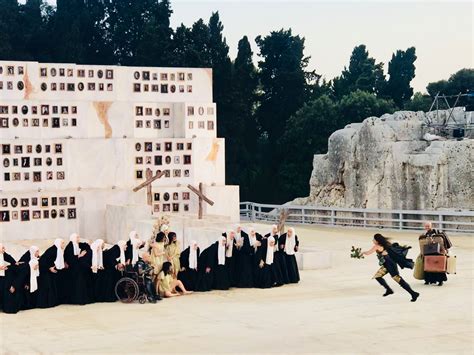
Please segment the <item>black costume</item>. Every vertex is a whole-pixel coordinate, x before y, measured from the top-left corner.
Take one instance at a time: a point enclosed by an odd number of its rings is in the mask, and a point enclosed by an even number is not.
[[[67,302],[72,304],[85,305],[93,302],[93,293],[92,272],[91,268],[92,260],[92,251],[88,243],[79,243],[80,253],[84,251],[87,253],[84,256],[74,255],[74,250],[73,243],[69,242],[65,249],[64,256],[65,261],[69,266],[65,273],[66,274],[67,296]]]
[[[213,267],[211,252],[212,254],[214,243],[212,245],[205,249],[200,254],[198,258],[198,271],[196,287],[196,291],[204,292],[212,290],[214,275],[212,268]],[[208,268],[212,269],[208,272],[206,271],[207,267]]]
[[[7,271],[3,292],[3,312],[12,314],[16,313],[25,307],[26,295],[29,290],[25,290],[25,286],[28,286],[29,282],[30,269],[29,264],[24,264],[16,265],[12,264]]]
[[[5,287],[5,282],[7,277],[9,273],[8,271],[15,266],[16,262],[14,258],[10,255],[4,251],[3,256],[5,262],[10,264],[7,270],[5,270],[5,276],[0,276],[0,308],[2,308],[3,304],[3,300],[4,294],[3,296],[3,291]]]
[[[115,294],[115,286],[117,282],[121,276],[121,272],[117,269],[117,265],[120,263],[116,260],[120,257],[120,247],[117,245],[113,245],[110,249],[103,251],[103,260],[104,270],[98,271],[97,275],[96,288],[96,300],[100,302],[114,302],[118,299]]]
[[[279,251],[283,253],[285,260],[288,278],[288,283],[299,283],[300,279],[298,267],[295,255],[293,254],[290,255],[285,252],[285,246],[287,238],[287,234],[285,233],[279,237],[278,243],[279,247]],[[299,241],[297,235],[294,235],[295,241],[295,246],[294,251],[296,252],[299,247]]]
[[[237,265],[236,270],[236,286],[242,288],[250,288],[254,286],[255,260],[255,248],[250,245],[250,239],[247,233],[241,231],[241,237],[243,241],[243,245],[241,247],[238,251],[238,256],[236,261]],[[234,252],[236,251],[234,248]]]
[[[414,291],[413,291],[409,285],[399,274],[397,264],[402,268],[408,268],[412,269],[414,267],[414,263],[412,259],[407,259],[406,256],[410,247],[401,247],[398,243],[394,243],[386,250],[387,254],[383,256],[385,249],[381,251],[376,251],[379,262],[380,268],[374,276],[378,283],[384,287],[386,291],[383,297],[393,294],[393,290],[389,287],[387,283],[383,278],[388,272],[391,275],[392,279],[396,282],[412,296],[411,302],[415,302],[420,294]]]
[[[48,308],[56,306],[59,304],[60,296],[60,292],[64,290],[64,285],[60,284],[65,280],[62,277],[63,270],[57,270],[55,266],[55,262],[58,252],[60,252],[54,244],[44,252],[39,259],[39,263],[40,275],[38,279],[38,285],[37,308]],[[49,268],[55,267],[56,272],[52,272]]]
[[[274,255],[274,271],[276,279],[275,281],[277,285],[281,285],[290,283],[289,282],[288,269],[286,261],[286,255],[284,251],[280,249],[280,244],[283,238],[277,234],[272,235],[269,233],[264,237],[267,238],[271,236],[274,238],[277,249]]]
[[[189,263],[189,258],[191,247],[189,247],[181,252],[180,257],[180,265],[181,269],[178,274],[178,278],[183,284],[186,289],[192,291],[196,290],[198,278],[198,269],[190,268]],[[200,254],[200,250],[198,247],[196,251],[197,255],[197,260],[199,261]]]

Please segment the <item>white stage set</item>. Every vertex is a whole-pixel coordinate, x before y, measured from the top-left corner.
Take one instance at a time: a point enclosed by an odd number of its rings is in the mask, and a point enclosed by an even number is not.
[[[217,137],[217,108],[212,95],[212,70],[192,68],[153,68],[0,61],[0,125],[1,153],[0,195],[0,237],[5,241],[64,238],[75,232],[88,239],[105,238],[109,244],[128,237],[129,231],[136,229],[144,240],[150,238],[156,218],[167,215],[184,248],[194,238],[203,248],[215,241],[220,234],[239,220],[239,187],[225,185],[225,140]],[[328,256],[316,257],[317,251],[309,251],[305,258],[299,253],[300,267],[309,268],[327,267],[330,261]],[[203,219],[197,218],[200,204],[202,208]]]

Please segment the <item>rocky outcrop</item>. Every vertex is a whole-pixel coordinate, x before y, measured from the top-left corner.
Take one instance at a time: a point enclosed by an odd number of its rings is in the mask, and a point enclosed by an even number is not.
[[[430,113],[401,111],[393,114],[387,114],[380,117],[369,117],[361,123],[351,124],[333,133],[329,138],[327,154],[314,156],[309,197],[296,199],[293,204],[340,207],[417,210],[421,209],[430,210],[445,208],[474,209],[473,165],[474,143],[472,136],[461,140],[449,139],[434,141],[427,141],[422,138],[427,130],[422,124],[429,119],[435,122],[442,122],[450,113],[446,111]],[[466,113],[461,109],[456,109],[453,114],[457,123],[465,122],[473,117],[473,112]]]

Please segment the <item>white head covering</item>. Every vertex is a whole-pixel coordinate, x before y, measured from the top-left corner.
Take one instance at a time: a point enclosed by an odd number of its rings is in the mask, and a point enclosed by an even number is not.
[[[249,242],[251,246],[254,246],[256,241],[257,241],[256,236],[256,232],[254,228],[251,228],[249,232]]]
[[[4,254],[2,250],[3,250],[3,245],[4,244],[0,243],[0,266],[4,266],[5,265]],[[0,270],[0,276],[5,276],[5,270]]]
[[[275,238],[274,240],[273,236],[271,236],[267,238],[267,243],[266,259],[265,263],[268,265],[269,265],[273,264],[274,254],[274,249],[272,245],[270,244],[275,242]]]
[[[226,257],[232,257],[233,251],[233,245],[234,239],[230,238],[231,233],[234,233],[234,237],[235,239],[235,232],[233,231],[229,231],[228,233],[227,231],[226,246]]]
[[[127,264],[126,263],[125,252],[126,242],[123,240],[119,240],[117,243],[120,249],[120,263],[123,265]]]
[[[291,238],[287,232],[286,236],[286,240],[284,250],[287,255],[294,255],[295,253],[295,236],[296,234],[294,228],[288,228],[288,231],[292,230],[292,234]]]
[[[277,233],[275,234],[279,235],[280,233],[278,229],[278,226],[274,224],[274,225],[271,226],[271,231],[270,233],[273,237],[274,233],[273,230],[276,229],[277,229]]]
[[[79,235],[76,233],[72,233],[74,234],[71,234],[69,239],[73,246],[74,254],[76,256],[80,254],[80,250],[79,243],[78,238],[79,240]]]
[[[102,239],[97,239],[91,244],[92,254],[92,268],[94,273],[97,273],[97,269],[102,268],[103,268],[103,251],[102,247],[104,242]]]
[[[57,270],[60,270],[64,269],[65,266],[64,261],[64,250],[61,246],[62,242],[63,244],[63,239],[59,238],[57,238],[54,242],[55,247],[56,245],[57,251],[56,258],[54,263]]]
[[[234,237],[236,242],[239,244],[240,244],[242,237],[241,232],[238,232],[237,229],[240,228],[241,230],[241,226],[238,224],[234,226],[235,233],[235,237]]]
[[[226,243],[226,237],[222,236],[218,238],[218,264],[221,265],[225,265]]]
[[[132,231],[129,235],[131,244],[132,246],[132,264],[134,265],[139,259],[139,248],[142,243],[141,239],[138,237],[138,233],[136,231]]]
[[[30,246],[29,250],[30,256],[30,260],[34,259],[38,259],[37,258],[35,255],[36,251],[39,251],[39,248],[38,247],[33,245],[34,246]]]
[[[160,229],[161,232],[165,232],[169,230],[169,226],[165,224],[163,224]]]
[[[37,278],[39,275],[39,267],[35,270],[34,268],[38,265],[38,261],[36,258],[32,258],[29,262],[30,272],[30,293],[32,293],[36,291],[38,289]]]
[[[188,258],[189,264],[189,268],[192,269],[197,269],[197,250],[193,249],[195,248],[193,247],[197,245],[197,242],[194,240],[192,240],[190,244],[189,259]]]

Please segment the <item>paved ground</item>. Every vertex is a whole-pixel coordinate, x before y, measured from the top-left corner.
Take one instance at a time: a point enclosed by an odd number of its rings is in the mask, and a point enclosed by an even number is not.
[[[302,271],[302,283],[269,290],[239,289],[186,296],[165,300],[156,305],[97,304],[85,306],[61,306],[53,309],[28,311],[13,315],[0,314],[0,348],[3,353],[71,352],[82,353],[273,353],[320,353],[343,354],[416,353],[473,354],[473,265],[474,235],[452,237],[458,259],[458,274],[450,277],[444,287],[424,286],[422,282],[414,280],[410,271],[404,271],[403,276],[421,295],[417,303],[409,303],[409,294],[389,280],[396,293],[388,298],[381,298],[383,290],[371,277],[377,269],[376,256],[361,260],[349,259],[350,246],[370,247],[373,231],[348,229],[296,228],[302,244],[333,252],[333,268],[326,270]],[[417,233],[385,233],[395,239],[416,246]],[[414,251],[410,257],[417,257]]]

